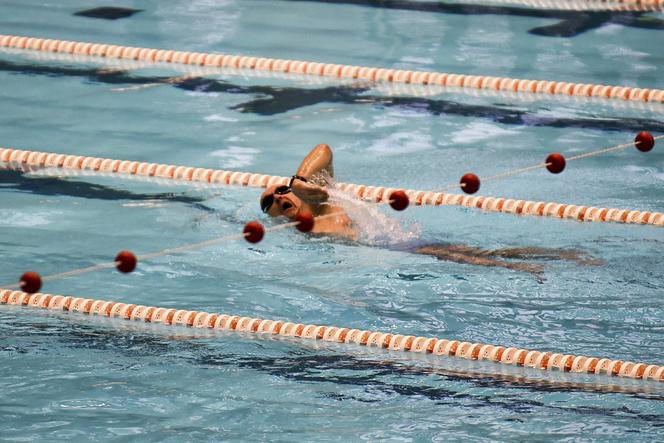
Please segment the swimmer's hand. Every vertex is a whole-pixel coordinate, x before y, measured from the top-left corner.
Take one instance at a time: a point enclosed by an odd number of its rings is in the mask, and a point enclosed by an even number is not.
[[[294,179],[291,189],[293,193],[299,198],[309,204],[318,204],[326,202],[329,197],[327,190],[323,187],[297,179]]]

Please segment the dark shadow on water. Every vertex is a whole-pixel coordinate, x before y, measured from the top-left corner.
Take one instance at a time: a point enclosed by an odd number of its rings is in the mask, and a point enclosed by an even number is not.
[[[588,31],[602,27],[609,24],[614,24],[643,29],[664,30],[664,21],[651,16],[647,16],[648,12],[616,11],[578,11],[559,9],[541,9],[513,6],[504,6],[469,4],[458,2],[402,0],[284,0],[294,2],[312,2],[330,4],[341,4],[367,8],[436,13],[455,15],[490,15],[553,19],[559,21],[554,24],[530,29],[528,33],[535,35],[551,37],[574,37]]]
[[[151,194],[137,193],[96,184],[69,180],[53,177],[26,176],[23,172],[12,170],[0,169],[0,190],[9,189],[16,191],[46,196],[63,196],[90,199],[117,201],[121,200],[142,201],[153,200],[182,203],[190,205],[200,210],[208,212],[215,212],[215,210],[201,203],[205,200],[199,197],[195,197],[170,193],[157,193]]]
[[[73,16],[110,20],[116,20],[130,17],[135,14],[144,10],[138,9],[117,7],[99,7],[91,9],[83,10],[74,13]]]
[[[396,355],[391,359],[378,353],[373,356],[368,352],[364,356],[339,355],[327,349],[312,350],[305,347],[287,352],[281,348],[278,356],[243,355],[230,352],[222,352],[205,342],[211,340],[230,340],[224,333],[201,336],[207,339],[203,341],[194,338],[208,332],[189,328],[173,328],[174,335],[147,334],[138,330],[145,325],[136,324],[136,330],[124,330],[81,323],[73,324],[66,319],[45,318],[43,323],[31,321],[17,321],[5,316],[0,318],[0,332],[12,330],[0,344],[0,353],[29,354],[33,348],[45,349],[36,345],[42,340],[56,340],[67,348],[98,350],[134,358],[149,359],[149,364],[181,364],[185,362],[203,368],[240,368],[302,383],[321,383],[364,388],[361,394],[341,394],[331,397],[339,401],[379,402],[386,394],[425,399],[434,403],[464,409],[499,408],[509,412],[528,414],[543,410],[561,411],[584,416],[624,417],[640,421],[644,426],[664,427],[664,415],[646,414],[629,407],[578,406],[557,401],[551,404],[527,398],[529,393],[584,393],[602,395],[621,395],[636,399],[660,402],[664,399],[661,389],[614,384],[606,377],[606,384],[560,381],[503,373],[496,374],[431,366],[414,365]],[[239,336],[232,339],[246,341],[257,340],[269,346],[270,339],[262,340],[254,336]],[[491,390],[486,393],[469,393],[469,387]],[[20,346],[11,346],[12,336],[21,337]],[[461,384],[457,389],[449,383],[443,388],[441,381]],[[496,394],[495,389],[506,389]]]
[[[185,78],[173,82],[173,77],[153,76],[135,76],[126,71],[84,67],[86,68],[17,63],[0,60],[0,71],[25,75],[42,75],[52,77],[79,77],[91,82],[114,85],[142,85],[160,83],[188,91],[203,93],[216,93],[250,95],[257,97],[230,108],[239,112],[270,116],[320,104],[370,105],[379,108],[396,108],[438,116],[452,115],[483,119],[506,125],[565,128],[571,127],[604,131],[616,131],[634,133],[646,130],[653,132],[664,132],[664,121],[646,118],[600,117],[552,117],[503,105],[476,105],[441,99],[404,96],[389,97],[369,94],[372,89],[366,83],[310,88],[259,86],[242,86],[221,80],[202,78]]]

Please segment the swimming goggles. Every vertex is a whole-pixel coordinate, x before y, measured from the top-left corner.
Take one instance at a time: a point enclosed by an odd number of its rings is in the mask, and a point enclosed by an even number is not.
[[[261,208],[264,213],[267,213],[270,208],[274,202],[274,195],[284,195],[292,191],[290,185],[283,185],[276,188],[274,192],[263,197],[260,202]]]
[[[284,195],[290,192],[293,184],[294,180],[298,179],[306,183],[307,179],[301,176],[297,175],[293,175],[290,180],[289,185],[284,185],[277,187],[273,193],[265,196],[260,202],[261,208],[264,213],[267,213],[270,208],[274,202],[274,195]]]

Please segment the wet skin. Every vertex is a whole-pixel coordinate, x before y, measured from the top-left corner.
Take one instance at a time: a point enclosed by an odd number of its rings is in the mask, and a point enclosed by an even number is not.
[[[267,188],[261,195],[261,202],[265,196],[272,195],[274,200],[272,204],[268,209],[267,214],[274,217],[284,216],[290,220],[294,220],[297,214],[304,204],[300,199],[291,192],[284,194],[276,194],[275,190],[280,186],[274,185]],[[307,210],[311,210],[308,206]]]

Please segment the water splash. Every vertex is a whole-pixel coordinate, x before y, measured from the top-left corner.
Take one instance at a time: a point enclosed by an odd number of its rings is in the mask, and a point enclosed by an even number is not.
[[[411,242],[420,238],[421,227],[418,223],[407,224],[384,213],[384,210],[387,206],[368,203],[358,199],[354,195],[344,192],[330,184],[328,191],[330,203],[340,206],[347,212],[358,232],[359,236],[358,241],[363,244],[374,246],[389,246]]]

